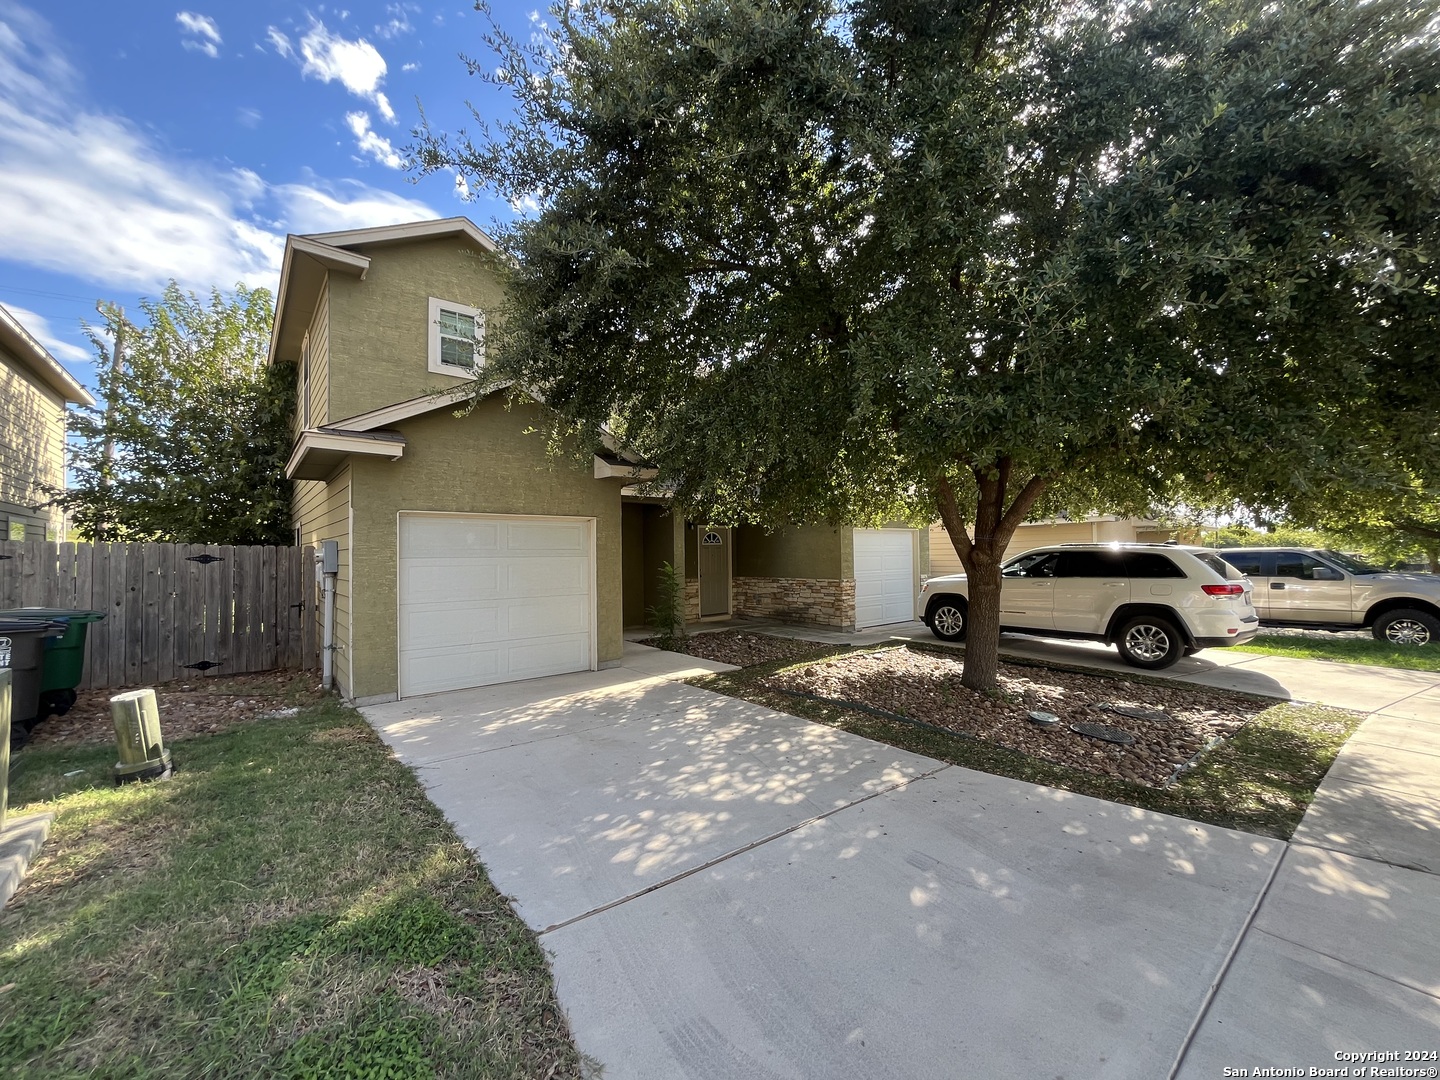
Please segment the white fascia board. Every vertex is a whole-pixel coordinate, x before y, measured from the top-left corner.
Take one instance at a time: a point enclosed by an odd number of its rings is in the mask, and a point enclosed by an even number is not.
[[[328,269],[344,273],[362,280],[366,277],[371,260],[367,257],[343,250],[307,237],[290,234],[287,238],[283,257],[269,347],[266,360],[267,367],[275,362],[290,295],[296,253],[308,256]]]
[[[4,306],[0,304],[0,339],[53,390],[59,394],[68,402],[92,407],[96,405],[95,399]]]
[[[636,482],[654,481],[658,476],[658,468],[627,464],[619,465],[608,462],[597,456],[593,458],[594,479],[618,478]]]
[[[296,473],[300,471],[307,457],[318,454],[335,455],[347,455],[354,454],[383,457],[393,461],[402,457],[406,443],[404,437],[397,434],[383,439],[372,436],[350,435],[311,429],[302,431],[286,464],[285,473],[287,478],[294,479]]]
[[[317,241],[311,237],[290,235],[287,239],[287,246],[293,251],[308,255],[329,269],[337,270],[364,281],[371,262],[370,257]]]
[[[334,427],[357,432],[364,432],[390,426],[407,419],[461,403],[472,395],[482,398],[513,385],[508,381],[500,381],[478,389],[472,384],[463,384],[435,393],[397,403],[335,422]]]
[[[466,217],[460,216],[397,225],[315,234],[309,234],[308,238],[332,246],[346,247],[358,245],[416,240],[448,235],[464,235],[487,251],[500,252],[497,243]]]

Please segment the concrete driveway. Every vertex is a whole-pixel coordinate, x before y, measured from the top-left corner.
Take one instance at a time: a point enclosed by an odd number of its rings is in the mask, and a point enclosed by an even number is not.
[[[551,953],[559,993],[581,1049],[604,1066],[604,1077],[1212,1077],[1227,1066],[1334,1067],[1334,1052],[1440,1046],[1440,964],[1436,949],[1437,878],[1319,847],[1283,843],[965,770],[676,682],[713,664],[630,645],[622,668],[373,706],[364,713],[420,779]]]

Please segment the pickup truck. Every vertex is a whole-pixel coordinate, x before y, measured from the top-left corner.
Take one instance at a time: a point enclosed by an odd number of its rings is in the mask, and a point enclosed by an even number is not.
[[[1440,643],[1440,575],[1387,572],[1348,555],[1325,549],[1277,547],[1218,549],[1219,556],[1249,578],[1254,587],[1253,601],[1262,626],[1307,628],[1334,631],[1371,630],[1377,640],[1397,645],[1422,646]]]

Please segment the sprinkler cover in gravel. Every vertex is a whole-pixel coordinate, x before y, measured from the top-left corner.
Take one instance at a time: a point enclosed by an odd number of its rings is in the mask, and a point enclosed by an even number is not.
[[[1135,736],[1128,732],[1107,725],[1084,722],[1070,724],[1070,730],[1083,735],[1122,745],[1132,745],[1135,741]]]
[[[1030,720],[1042,727],[1050,727],[1055,725],[1059,722],[1059,718],[1056,714],[1040,710],[1033,710],[1027,713]]]

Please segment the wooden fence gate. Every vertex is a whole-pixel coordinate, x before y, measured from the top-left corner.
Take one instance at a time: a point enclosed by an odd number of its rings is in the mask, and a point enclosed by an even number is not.
[[[83,689],[146,685],[183,678],[285,669],[318,668],[314,547],[177,545],[153,543],[102,544],[0,541],[0,610],[28,606],[92,609],[106,612],[106,619],[89,625]]]

